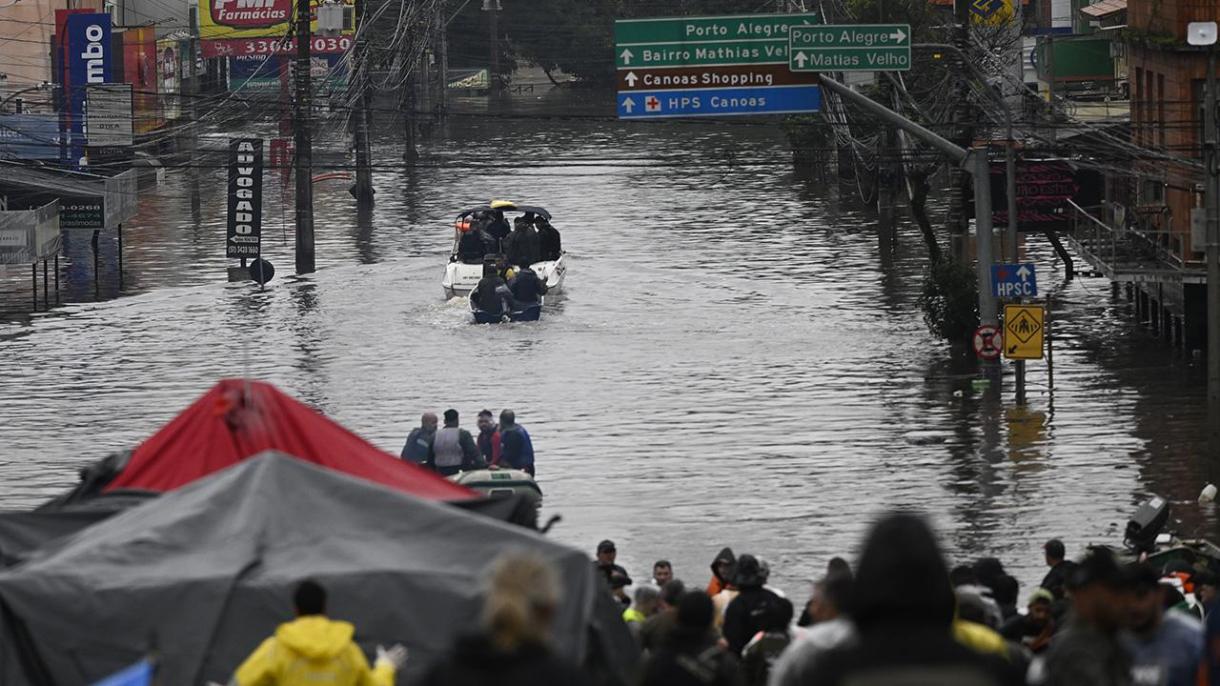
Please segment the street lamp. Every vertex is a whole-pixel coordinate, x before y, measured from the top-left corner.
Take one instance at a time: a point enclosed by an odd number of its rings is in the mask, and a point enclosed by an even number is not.
[[[1208,446],[1213,468],[1220,467],[1220,215],[1220,162],[1217,158],[1217,140],[1216,45],[1219,32],[1217,22],[1189,22],[1187,29],[1187,42],[1193,46],[1206,47],[1208,52],[1204,124],[1205,195],[1206,211],[1207,309],[1208,366]]]

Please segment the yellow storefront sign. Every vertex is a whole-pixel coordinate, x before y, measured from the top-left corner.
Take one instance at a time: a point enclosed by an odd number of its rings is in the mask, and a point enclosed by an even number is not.
[[[289,34],[295,20],[296,4],[295,0],[199,0],[199,20],[200,38],[205,41],[259,38],[281,38]],[[317,7],[322,4],[321,0],[311,0],[312,31],[317,32]],[[343,4],[352,5],[354,0],[345,0]],[[342,33],[352,33],[348,29]]]
[[[1043,345],[1045,326],[1045,308],[1040,305],[1025,305],[1009,304],[1004,306],[1004,333],[1003,340],[1004,356],[1009,359],[1041,359],[1043,355]]]

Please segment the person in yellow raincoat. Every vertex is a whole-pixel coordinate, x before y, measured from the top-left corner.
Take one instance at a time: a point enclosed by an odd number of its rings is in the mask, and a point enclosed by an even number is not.
[[[393,686],[397,668],[406,661],[406,649],[398,644],[387,650],[379,646],[375,666],[371,669],[363,651],[353,642],[354,626],[347,622],[332,620],[325,616],[327,592],[314,581],[307,580],[300,584],[293,595],[297,618],[278,627],[273,636],[266,639],[239,667],[230,683],[239,686],[293,686],[322,683],[337,686]]]

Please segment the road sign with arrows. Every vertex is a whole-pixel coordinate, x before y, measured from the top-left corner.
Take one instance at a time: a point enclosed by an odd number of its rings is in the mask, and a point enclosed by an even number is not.
[[[621,118],[644,118],[792,113],[817,111],[822,103],[815,73],[795,73],[788,69],[789,33],[796,28],[817,24],[817,14],[807,13],[619,20],[615,24],[615,51],[618,87],[617,110]]]
[[[1037,296],[1036,271],[1034,263],[1024,263],[1020,264],[1007,264],[991,265],[993,296],[999,298],[1014,298],[1033,297]]]
[[[789,68],[795,72],[844,71],[905,71],[911,68],[911,30],[908,24],[897,25],[874,24],[870,25],[830,25],[793,27],[790,33]]]

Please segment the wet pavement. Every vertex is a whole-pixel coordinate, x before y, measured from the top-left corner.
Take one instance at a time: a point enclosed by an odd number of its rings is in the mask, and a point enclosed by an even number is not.
[[[0,384],[0,497],[5,508],[28,507],[70,485],[82,464],[141,441],[222,376],[268,379],[394,454],[422,411],[456,407],[471,427],[478,409],[512,407],[534,438],[546,512],[564,515],[551,536],[589,550],[604,537],[618,541],[619,563],[644,579],[654,558],[671,558],[679,577],[703,584],[711,558],[724,544],[768,559],[777,585],[800,597],[831,555],[853,553],[870,518],[889,507],[908,506],[930,511],[953,558],[998,555],[1027,589],[1042,576],[1040,545],[1049,536],[1063,537],[1074,554],[1093,541],[1116,542],[1137,501],[1152,491],[1172,499],[1182,533],[1210,533],[1215,515],[1193,503],[1207,476],[1200,454],[1204,362],[1175,354],[1134,324],[1126,301],[1112,301],[1106,280],[1086,277],[1066,283],[1050,248],[1031,245],[1044,291],[1054,287],[1054,385],[1043,362],[1030,362],[1030,404],[1017,409],[1006,376],[1003,403],[971,389],[977,370],[930,336],[915,305],[926,258],[916,227],[903,222],[893,255],[880,251],[873,214],[826,181],[794,174],[780,128],[758,123],[621,123],[593,114],[611,111],[582,95],[520,96],[495,117],[457,115],[421,147],[422,163],[408,171],[392,138],[376,145],[378,200],[371,216],[359,218],[344,180],[316,184],[318,273],[293,277],[291,213],[282,219],[279,182],[267,175],[263,250],[279,271],[266,291],[225,281],[223,169],[203,169],[201,216],[191,217],[187,173],[177,172],[142,198],[140,214],[124,228],[127,294],[117,299],[113,237],[103,237],[100,301],[95,300],[88,235],[69,237],[63,269],[67,305],[29,318],[18,311],[29,298],[28,271],[5,273],[0,345],[5,371]],[[564,295],[550,300],[542,322],[491,327],[473,325],[464,302],[444,302],[439,284],[456,211],[496,196],[550,208],[571,260]]]

